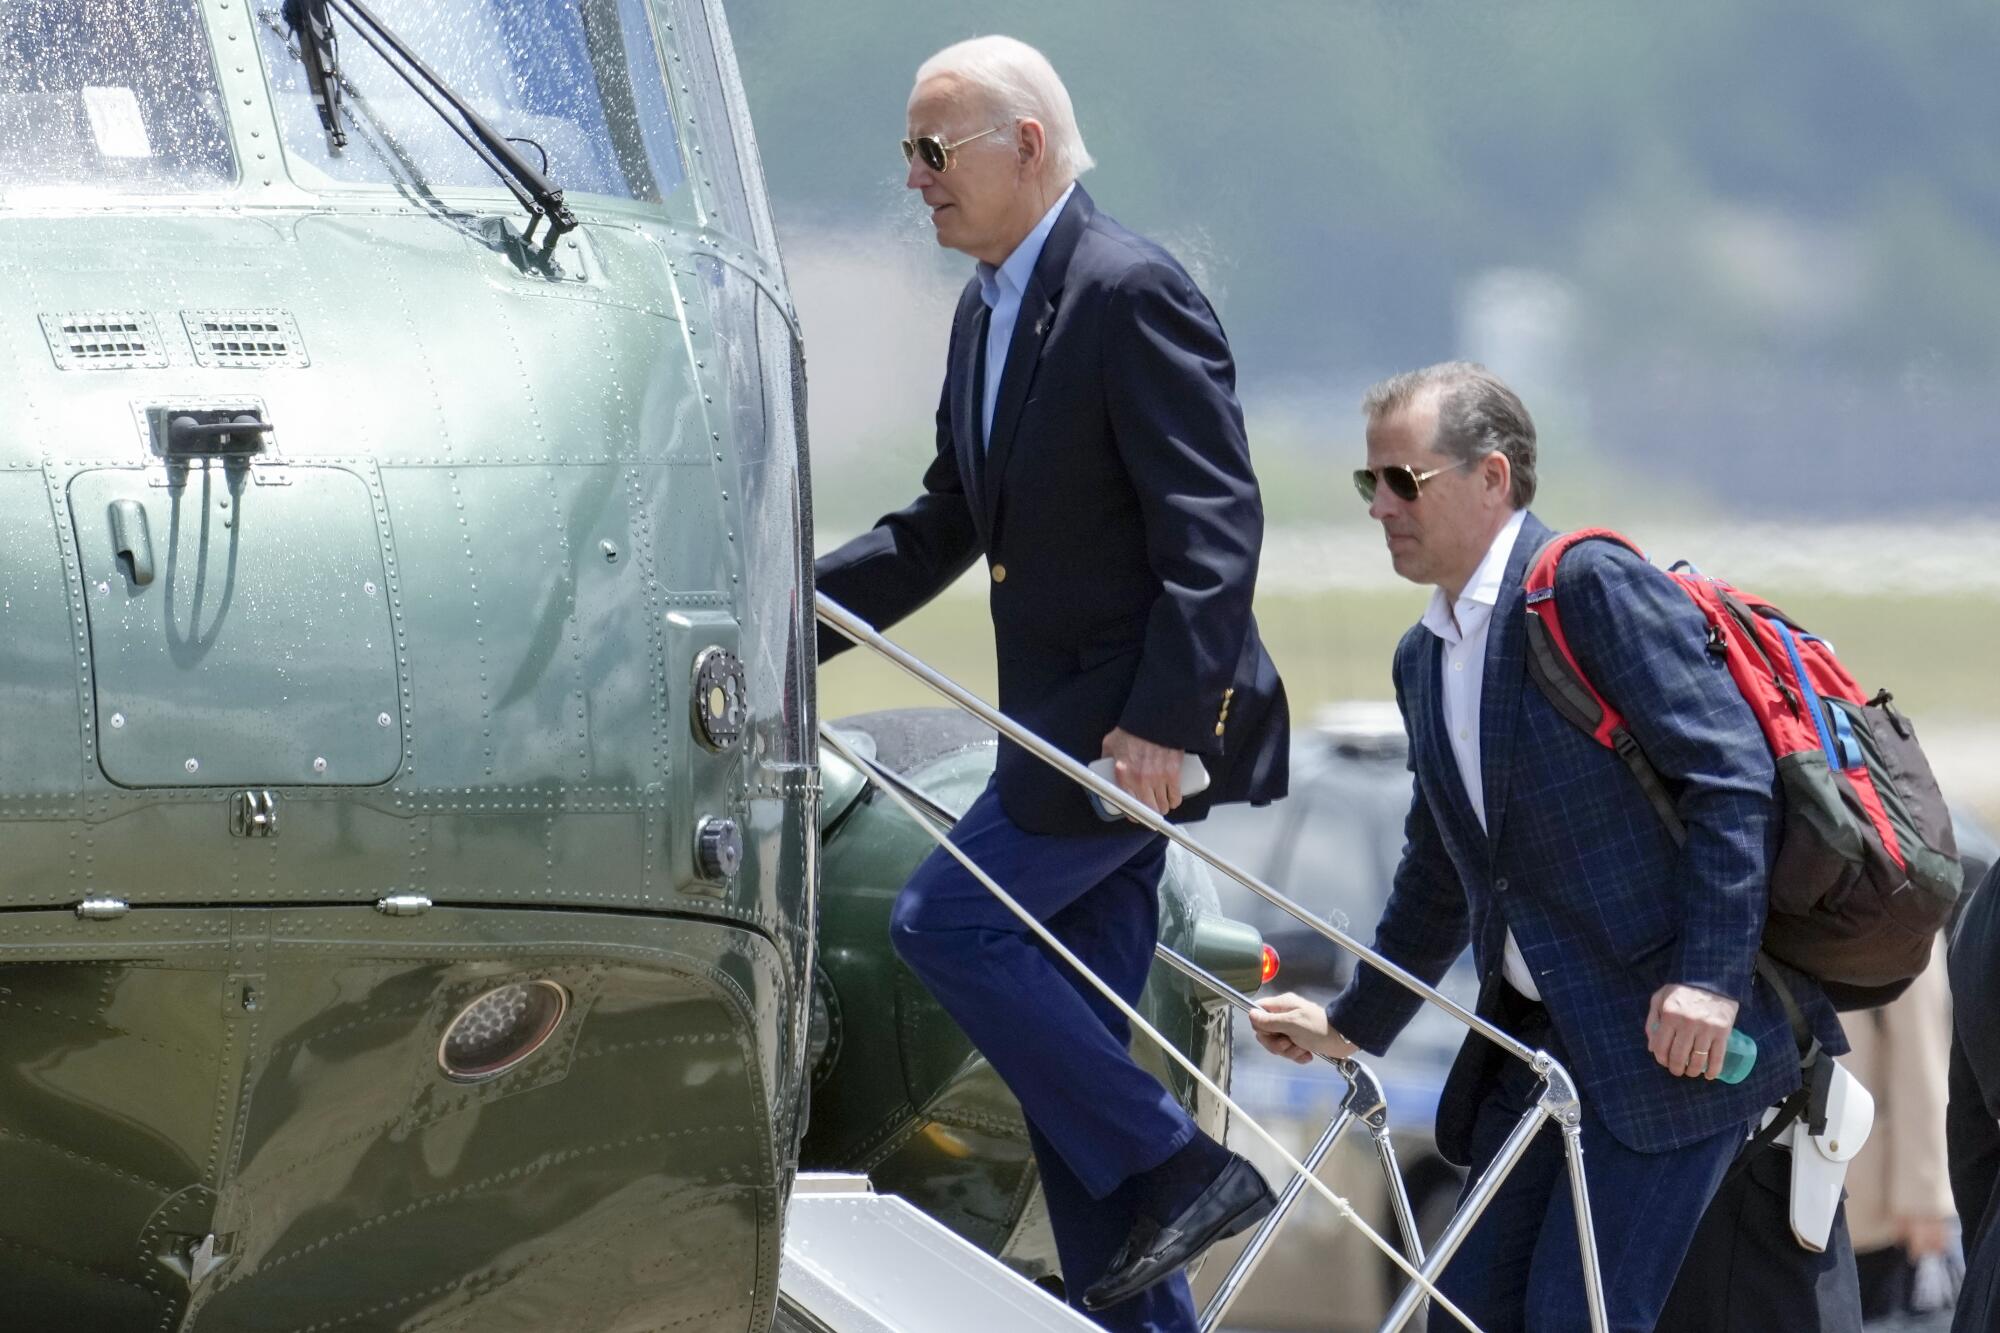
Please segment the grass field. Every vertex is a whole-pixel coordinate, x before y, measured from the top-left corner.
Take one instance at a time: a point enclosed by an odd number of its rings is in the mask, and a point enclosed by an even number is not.
[[[2000,663],[2000,603],[1989,597],[1894,594],[1855,595],[1758,587],[1796,619],[1832,641],[1866,690],[1887,686],[1920,727],[1947,794],[1978,809],[1991,828],[2000,829],[2000,693],[1993,688]],[[1354,698],[1390,699],[1389,658],[1399,635],[1421,614],[1427,594],[1417,588],[1282,594],[1260,597],[1256,612],[1265,639],[1285,679],[1295,719],[1306,721],[1325,703]],[[979,569],[975,574],[893,631],[891,637],[936,667],[991,700],[995,690],[992,634]],[[832,718],[851,712],[937,702],[892,666],[851,653],[820,674],[821,715]]]

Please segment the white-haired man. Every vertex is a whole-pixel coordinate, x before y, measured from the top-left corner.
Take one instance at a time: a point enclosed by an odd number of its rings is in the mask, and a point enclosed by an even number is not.
[[[1282,687],[1250,613],[1263,522],[1226,340],[1209,304],[1171,255],[1102,215],[1075,179],[1090,164],[1066,89],[1041,53],[1011,38],[983,37],[944,50],[921,67],[908,106],[907,187],[922,194],[941,244],[979,260],[953,321],[934,458],[916,501],[818,563],[818,587],[871,623],[885,627],[918,608],[986,555],[1003,711],[1082,761],[1111,756],[1123,788],[1173,819],[1199,819],[1216,801],[1269,801],[1285,792],[1288,724]],[[1054,957],[950,857],[938,853],[922,865],[901,894],[891,923],[895,947],[1017,1095],[1030,1123],[1068,1292],[1106,1328],[1167,1333],[1197,1326],[1181,1268],[1211,1242],[1251,1226],[1273,1203],[1257,1172],[1200,1131],[1160,1083],[1132,1061],[1123,1017]],[[1099,819],[1081,790],[1003,740],[993,781],[953,831],[957,842],[1128,1001],[1140,995],[1152,960],[1165,840],[1150,831]],[[1185,757],[1196,753],[1211,781],[1199,794],[1181,789]],[[822,633],[821,660],[845,645]]]

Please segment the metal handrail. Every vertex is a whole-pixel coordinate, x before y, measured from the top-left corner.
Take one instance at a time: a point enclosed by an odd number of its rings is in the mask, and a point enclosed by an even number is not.
[[[1126,792],[887,639],[822,593],[816,595],[817,619],[855,643],[868,647],[1062,774],[1128,818],[1169,838],[1226,876],[1292,916],[1427,1001],[1445,1009],[1465,1025],[1532,1065],[1537,1053],[1511,1035],[1308,910],[1196,840]]]
[[[1398,1333],[1409,1322],[1442,1271],[1545,1121],[1554,1120],[1562,1131],[1573,1201],[1587,1308],[1593,1333],[1608,1333],[1608,1318],[1586,1184],[1581,1137],[1581,1105],[1568,1072],[1547,1051],[1535,1050],[1207,847],[1143,803],[892,642],[825,594],[815,593],[816,620],[880,656],[1138,824],[1161,835],[1428,1002],[1530,1066],[1544,1085],[1540,1098],[1523,1115],[1500,1152],[1472,1188],[1432,1252],[1422,1260],[1420,1277],[1405,1288],[1380,1333]]]
[[[1388,1189],[1391,1207],[1411,1262],[1421,1266],[1425,1257],[1415,1217],[1390,1136],[1387,1103],[1379,1079],[1367,1065],[1356,1059],[1320,1055],[1316,1058],[1334,1066],[1348,1086],[1334,1117],[1302,1162],[1316,1173],[1348,1126],[1359,1119],[1369,1130]],[[1263,1220],[1216,1289],[1199,1319],[1199,1333],[1215,1333],[1226,1313],[1263,1260],[1273,1239],[1306,1189],[1305,1180],[1296,1177],[1287,1182],[1271,1213]],[[1246,1015],[1257,1011],[1255,1000],[1165,944],[1156,944],[1155,956]]]
[[[1126,1019],[1135,1033],[1142,1035],[1201,1088],[1216,1098],[1293,1173],[1293,1180],[1304,1184],[1326,1199],[1377,1248],[1445,1310],[1473,1333],[1480,1333],[1477,1325],[1443,1295],[1423,1273],[1375,1231],[1361,1215],[1263,1127],[1208,1074],[1126,999],[1095,974],[1070,948],[952,840],[951,830],[932,822],[924,809],[906,797],[875,758],[864,758],[834,729],[821,725],[821,740],[837,754],[874,782],[911,818],[918,821],[936,844],[1001,903],[1054,958],[1066,964]]]
[[[1348,1084],[1338,1111],[1301,1163],[1316,1173],[1348,1126],[1358,1118],[1368,1127],[1388,1187],[1390,1203],[1410,1261],[1422,1265],[1424,1253],[1414,1214],[1389,1131],[1386,1099],[1374,1071],[1356,1058],[1316,1057],[1335,1067]],[[1306,1190],[1306,1180],[1296,1176],[1287,1182],[1270,1214],[1258,1226],[1201,1313],[1197,1333],[1213,1333],[1267,1253],[1276,1234]],[[1155,943],[1155,957],[1245,1015],[1257,1011],[1255,1000],[1207,969],[1163,943]],[[891,768],[880,765],[864,778],[893,789],[941,830],[949,830],[959,816]]]

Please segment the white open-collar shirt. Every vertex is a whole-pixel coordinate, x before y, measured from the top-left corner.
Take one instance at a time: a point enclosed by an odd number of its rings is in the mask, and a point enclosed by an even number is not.
[[[1510,557],[1527,515],[1518,509],[1494,539],[1483,560],[1455,602],[1447,602],[1443,588],[1435,588],[1421,623],[1443,642],[1442,709],[1448,736],[1470,806],[1483,830],[1486,826],[1483,793],[1480,721],[1488,632]],[[1510,928],[1504,939],[1502,966],[1505,979],[1527,998],[1539,1000],[1541,996]]]

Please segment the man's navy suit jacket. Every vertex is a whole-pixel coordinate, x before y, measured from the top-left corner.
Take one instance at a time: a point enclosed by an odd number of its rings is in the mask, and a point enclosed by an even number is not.
[[[1005,363],[989,441],[982,442],[981,414],[986,311],[976,279],[967,284],[953,321],[946,381],[937,415],[937,451],[916,501],[816,563],[817,588],[874,626],[886,628],[929,601],[986,553],[1002,711],[1081,761],[1095,760],[1112,728],[1200,755],[1212,778],[1208,792],[1184,802],[1173,818],[1197,819],[1215,802],[1274,800],[1286,790],[1289,720],[1282,686],[1250,610],[1262,537],[1262,508],[1235,391],[1233,362],[1218,319],[1192,280],[1169,254],[1100,213],[1079,186],[1052,227],[1025,292]],[[1002,742],[996,776],[1002,804],[1012,822],[1034,833],[1089,833],[1125,827],[1100,821],[1080,789],[1018,747]],[[848,644],[822,627],[818,649],[822,662]]]
[[[1512,552],[1490,625],[1480,716],[1485,830],[1469,805],[1442,718],[1441,640],[1419,624],[1406,634],[1395,653],[1395,682],[1416,777],[1403,854],[1375,941],[1378,951],[1434,983],[1470,942],[1489,1005],[1499,981],[1505,931],[1510,927],[1570,1058],[1584,1100],[1622,1143],[1638,1151],[1665,1151],[1743,1124],[1799,1085],[1797,1046],[1778,998],[1753,969],[1766,909],[1766,886],[1779,832],[1774,766],[1756,720],[1719,659],[1707,651],[1704,617],[1666,575],[1612,542],[1585,542],[1565,557],[1559,578],[1564,629],[1589,678],[1625,717],[1635,738],[1675,792],[1688,837],[1678,848],[1621,759],[1555,712],[1526,673],[1523,579],[1532,555],[1554,534],[1530,514]],[[1670,981],[1698,986],[1740,1001],[1737,1027],[1758,1042],[1759,1056],[1750,1076],[1738,1085],[1670,1076],[1648,1053],[1645,1025],[1653,992]],[[1417,998],[1365,965],[1329,1012],[1337,1031],[1380,1054],[1417,1009]],[[1439,1148],[1459,1161],[1493,1046],[1475,1035],[1447,1081],[1438,1115]],[[1812,980],[1779,968],[1821,1042],[1836,1053],[1846,1048],[1832,1008]]]

